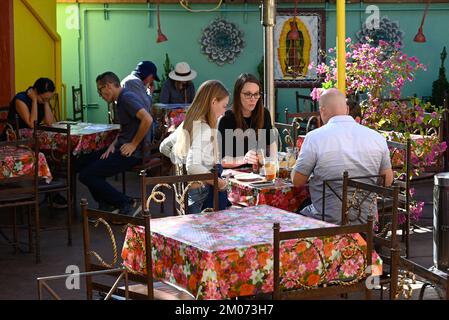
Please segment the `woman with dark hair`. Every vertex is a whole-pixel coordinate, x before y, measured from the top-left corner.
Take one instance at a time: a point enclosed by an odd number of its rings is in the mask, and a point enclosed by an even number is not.
[[[220,119],[218,127],[221,137],[221,150],[222,164],[224,168],[235,168],[247,165],[255,165],[259,163],[257,149],[263,149],[266,156],[277,150],[276,143],[270,113],[263,105],[261,97],[261,86],[259,81],[253,74],[244,73],[239,76],[234,85],[233,100],[232,109],[227,111],[224,116]]]
[[[26,91],[18,93],[10,103],[8,115],[8,122],[15,127],[16,121],[16,115],[18,115],[18,129],[27,128],[34,128],[34,122],[37,120],[38,125],[43,122],[47,125],[54,123],[54,118],[50,106],[50,101],[54,94],[55,88],[53,81],[47,78],[39,78],[32,87],[29,87]],[[67,200],[58,193],[53,195],[51,203],[53,207],[61,209],[67,207]]]
[[[32,87],[29,87],[26,91],[18,93],[13,99],[10,104],[8,115],[8,120],[11,124],[15,124],[16,115],[19,115],[19,129],[24,128],[34,128],[34,120],[40,123],[44,121],[46,125],[50,125],[55,121],[50,106],[50,101],[54,94],[55,88],[53,81],[47,78],[39,78]]]

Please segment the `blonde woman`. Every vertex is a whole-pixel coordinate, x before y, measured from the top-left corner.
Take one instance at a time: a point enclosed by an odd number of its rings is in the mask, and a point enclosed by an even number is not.
[[[218,155],[218,149],[216,133],[217,122],[218,118],[224,114],[229,101],[229,93],[221,82],[217,80],[208,80],[200,86],[187,112],[184,122],[180,125],[181,129],[174,132],[176,141],[173,147],[174,156],[185,161],[188,174],[198,174],[209,173],[214,166],[219,162]],[[188,205],[189,203],[189,213],[200,213],[204,207],[204,205],[209,203],[209,198],[212,198],[211,186],[214,182],[210,181],[208,186],[200,186],[191,190],[189,193]],[[225,191],[227,186],[227,181],[220,178],[218,184],[220,191]],[[222,204],[219,209],[224,209]]]

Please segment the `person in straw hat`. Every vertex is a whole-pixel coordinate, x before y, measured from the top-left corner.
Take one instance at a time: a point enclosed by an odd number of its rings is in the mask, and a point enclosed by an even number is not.
[[[175,69],[169,73],[169,78],[165,81],[161,90],[160,101],[161,103],[170,104],[189,104],[192,102],[195,95],[195,88],[192,80],[196,78],[197,74],[195,70],[191,69],[188,63],[184,62],[180,62],[176,64]]]

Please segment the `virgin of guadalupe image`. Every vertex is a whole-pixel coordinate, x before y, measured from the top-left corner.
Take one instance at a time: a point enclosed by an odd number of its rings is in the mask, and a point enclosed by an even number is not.
[[[279,36],[278,57],[278,61],[282,71],[283,78],[287,79],[306,78],[308,71],[308,66],[310,61],[311,47],[311,39],[307,25],[299,17],[295,16],[286,20],[283,24]]]
[[[287,34],[286,41],[286,72],[294,78],[298,77],[306,76],[303,73],[304,67],[305,65],[303,56],[304,46],[304,38],[303,33],[299,30],[296,22],[296,18],[294,18],[293,21],[290,21],[290,30]]]

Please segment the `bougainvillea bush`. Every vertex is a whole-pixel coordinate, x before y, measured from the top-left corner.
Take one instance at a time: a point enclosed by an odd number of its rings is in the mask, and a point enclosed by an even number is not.
[[[443,108],[425,104],[418,99],[400,100],[401,92],[405,84],[414,80],[416,73],[420,70],[426,71],[426,67],[415,57],[410,57],[400,50],[400,45],[391,44],[380,40],[377,46],[369,39],[364,43],[353,43],[349,37],[346,41],[346,93],[348,97],[363,94],[366,98],[361,101],[360,105],[362,117],[362,124],[381,132],[390,140],[401,142],[411,139],[411,160],[413,167],[412,174],[418,175],[428,167],[435,165],[438,160],[447,148],[446,142],[440,142],[437,129],[443,116]],[[330,48],[327,53],[322,53],[326,56],[325,62],[318,65],[311,64],[308,68],[315,68],[318,75],[323,78],[322,88],[314,88],[311,95],[313,99],[318,99],[322,91],[329,88],[337,87],[337,62],[334,48]],[[417,220],[422,213],[423,203],[415,201],[411,192],[412,199],[410,211],[412,219]],[[403,156],[392,160],[404,163]],[[404,178],[405,164],[402,171],[396,173]],[[425,110],[435,110],[431,113],[425,113]],[[404,221],[404,217],[401,217],[400,221]]]

